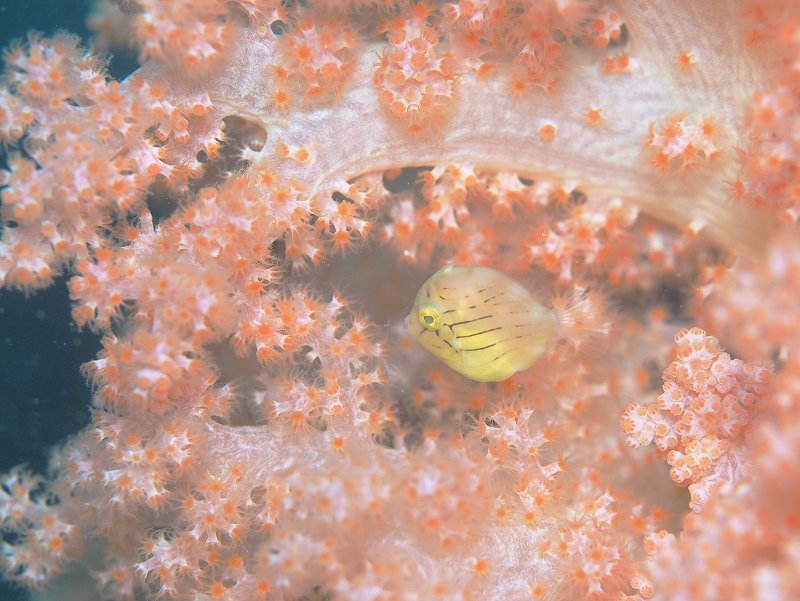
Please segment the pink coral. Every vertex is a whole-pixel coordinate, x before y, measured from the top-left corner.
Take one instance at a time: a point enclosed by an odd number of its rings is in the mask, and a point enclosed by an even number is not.
[[[689,486],[692,508],[699,512],[716,488],[739,477],[744,467],[740,452],[745,431],[757,406],[761,391],[771,370],[770,366],[749,365],[722,352],[717,340],[698,328],[681,330],[676,337],[676,359],[665,369],[663,392],[654,405],[644,406],[634,403],[627,407],[622,416],[622,427],[629,445],[635,447],[654,442],[659,450],[666,453],[666,460],[671,466],[670,475],[676,483]]]
[[[47,480],[16,467],[0,482],[0,567],[7,578],[26,586],[58,589],[63,571],[88,572],[96,594],[115,599],[292,599],[315,596],[349,599],[708,599],[795,595],[797,408],[797,295],[796,188],[798,151],[790,135],[798,114],[791,83],[798,16],[792,4],[780,2],[743,9],[738,3],[473,0],[457,2],[160,2],[133,0],[99,18],[107,42],[132,35],[144,64],[123,83],[108,78],[100,59],[66,35],[30,39],[9,49],[0,97],[0,139],[9,153],[1,184],[0,285],[32,292],[67,272],[75,322],[102,335],[102,351],[82,368],[94,390],[91,424],[56,451]],[[497,385],[467,381],[417,350],[399,324],[421,281],[445,263],[490,265],[510,273],[558,312],[568,299],[592,299],[574,329],[597,323],[591,345],[554,344],[535,366]],[[677,484],[689,487],[691,512]],[[775,360],[775,390],[766,386]]]
[[[717,128],[711,118],[706,118],[695,124],[687,122],[684,118],[671,117],[666,119],[663,123],[651,124],[649,137],[646,144],[656,149],[652,162],[654,167],[665,173],[674,160],[679,164],[679,169],[690,169],[695,168],[703,161],[710,161],[720,154],[716,140],[717,134]]]

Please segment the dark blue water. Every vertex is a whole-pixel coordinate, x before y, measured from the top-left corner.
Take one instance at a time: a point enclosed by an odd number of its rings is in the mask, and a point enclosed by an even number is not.
[[[86,425],[89,415],[90,392],[81,376],[79,366],[94,357],[99,347],[97,337],[88,332],[79,333],[69,318],[69,302],[64,278],[60,278],[51,289],[26,297],[23,293],[0,290],[0,474],[21,463],[38,472],[46,471],[50,450],[67,436]],[[0,47],[6,48],[12,40],[25,38],[31,30],[50,35],[60,29],[76,33],[85,39],[89,34],[85,26],[85,18],[91,4],[90,0],[38,0],[34,2],[0,0]],[[26,594],[0,581],[0,601],[14,601],[28,598]],[[0,147],[0,166],[5,167],[6,151]]]

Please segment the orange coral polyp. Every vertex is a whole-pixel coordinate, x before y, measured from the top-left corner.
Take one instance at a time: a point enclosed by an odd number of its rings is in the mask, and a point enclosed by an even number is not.
[[[37,290],[69,270],[74,320],[103,334],[102,353],[83,368],[95,392],[90,427],[54,453],[52,480],[35,479],[19,469],[0,479],[3,571],[21,584],[43,587],[84,549],[92,549],[90,596],[251,599],[265,595],[409,598],[435,594],[485,599],[679,596],[715,600],[739,591],[797,597],[791,557],[796,444],[797,336],[796,234],[777,245],[761,217],[774,213],[793,224],[797,215],[794,63],[767,64],[767,56],[797,57],[792,3],[763,4],[742,14],[735,3],[619,3],[481,0],[390,7],[369,2],[138,1],[133,13],[117,15],[149,64],[121,84],[109,80],[97,58],[63,35],[51,41],[35,36],[9,53],[0,96],[0,141],[9,151],[8,168],[0,172],[3,199],[0,285]],[[497,387],[467,383],[418,357],[393,321],[415,279],[449,261],[507,268],[555,299],[565,318],[570,299],[586,301],[568,320],[575,333],[608,328],[608,310],[597,311],[596,289],[619,300],[609,347],[592,354],[557,343],[545,362]],[[626,408],[619,422],[629,446],[654,445],[658,453],[621,449],[616,416],[627,399],[645,399]],[[778,357],[777,401],[765,392],[771,369],[757,358]],[[737,359],[701,330],[673,331],[704,318]],[[741,256],[770,244],[772,253],[747,269]],[[679,527],[687,499],[672,494],[673,482],[689,486],[691,513]],[[653,469],[653,457],[665,460],[671,473]],[[750,525],[759,540],[735,530]]]

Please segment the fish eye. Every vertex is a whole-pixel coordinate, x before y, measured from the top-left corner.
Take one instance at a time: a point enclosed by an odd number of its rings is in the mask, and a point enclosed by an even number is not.
[[[438,330],[441,326],[441,318],[439,313],[433,307],[422,307],[419,311],[419,320],[422,326],[430,330]]]

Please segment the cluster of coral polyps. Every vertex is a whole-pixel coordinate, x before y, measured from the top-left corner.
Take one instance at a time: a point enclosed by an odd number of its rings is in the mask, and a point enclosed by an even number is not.
[[[94,391],[91,423],[55,452],[47,479],[16,467],[0,480],[0,568],[7,579],[61,596],[66,572],[84,572],[82,598],[221,600],[327,598],[359,600],[788,599],[800,597],[800,487],[799,249],[795,220],[798,209],[800,14],[794,3],[596,1],[282,2],[275,0],[132,0],[97,8],[98,46],[122,39],[139,49],[143,67],[123,82],[110,80],[100,60],[66,35],[30,38],[8,50],[0,97],[0,139],[7,151],[7,168],[1,171],[0,285],[34,292],[67,271],[75,323],[102,334],[102,351],[83,369]],[[498,384],[471,383],[416,346],[400,324],[421,282],[446,263],[487,265],[512,274],[545,304],[560,305],[579,288],[605,298],[610,334],[578,349],[561,340],[532,368]]]

